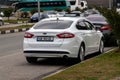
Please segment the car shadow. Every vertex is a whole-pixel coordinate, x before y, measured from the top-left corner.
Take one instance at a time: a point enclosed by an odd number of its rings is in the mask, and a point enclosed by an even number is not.
[[[53,66],[71,66],[79,63],[81,63],[76,60],[78,59],[68,58],[67,59],[61,58],[39,58],[36,64],[35,62],[33,65],[39,65],[50,66],[48,65]],[[94,54],[89,55],[85,57],[85,61],[86,60],[99,55],[98,53],[94,53]]]
[[[66,58],[39,58],[39,60],[37,61],[38,62],[32,65],[43,65],[50,66],[48,65],[53,66],[71,66],[79,63],[81,63],[76,60],[77,59],[70,58],[64,59]],[[96,56],[97,56],[101,55],[98,53],[95,53],[85,56],[85,60],[87,60]],[[105,48],[105,52],[112,49],[113,48],[115,47],[110,47],[112,46]]]
[[[100,55],[100,54],[96,52],[96,53],[91,54],[86,56],[85,59],[86,60],[94,57]]]
[[[56,66],[70,66],[75,64],[78,63],[75,59],[67,58],[69,59],[59,58],[50,58],[46,59],[47,58],[43,59],[37,60],[39,61],[35,64],[40,65],[48,65],[53,66],[51,65]]]

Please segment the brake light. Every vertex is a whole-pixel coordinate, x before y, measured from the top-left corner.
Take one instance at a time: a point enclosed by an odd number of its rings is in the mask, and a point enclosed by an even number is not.
[[[61,33],[56,36],[59,38],[74,38],[76,36],[72,33],[66,32],[62,33]]]
[[[32,38],[34,35],[30,33],[26,32],[24,36],[26,38]]]
[[[104,26],[100,28],[101,31],[106,30],[111,30],[111,28],[108,24],[107,26]]]

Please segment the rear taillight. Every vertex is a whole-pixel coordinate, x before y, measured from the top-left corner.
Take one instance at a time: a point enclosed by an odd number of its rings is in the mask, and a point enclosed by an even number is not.
[[[62,33],[61,33],[56,36],[59,38],[74,38],[76,36],[72,33],[66,32]]]
[[[108,24],[107,26],[104,26],[100,28],[101,31],[106,30],[111,30],[111,28]]]
[[[34,35],[30,33],[26,32],[24,36],[26,38],[32,38]]]

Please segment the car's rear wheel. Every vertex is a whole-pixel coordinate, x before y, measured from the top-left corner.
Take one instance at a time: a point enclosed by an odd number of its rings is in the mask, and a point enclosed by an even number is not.
[[[101,39],[99,49],[98,53],[100,53],[100,54],[104,52],[104,41],[102,40]]]
[[[81,45],[79,49],[78,56],[78,61],[80,62],[84,60],[85,56],[85,50],[83,45]]]
[[[36,57],[26,57],[27,62],[30,63],[36,63],[38,58]]]

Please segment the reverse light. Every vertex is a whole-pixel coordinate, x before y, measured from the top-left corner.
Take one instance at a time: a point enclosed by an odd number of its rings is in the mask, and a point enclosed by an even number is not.
[[[30,33],[26,32],[24,36],[26,38],[32,38],[34,35]]]
[[[59,38],[74,38],[76,36],[72,33],[66,32],[62,33],[61,33],[56,36]]]

